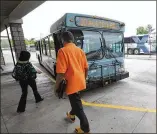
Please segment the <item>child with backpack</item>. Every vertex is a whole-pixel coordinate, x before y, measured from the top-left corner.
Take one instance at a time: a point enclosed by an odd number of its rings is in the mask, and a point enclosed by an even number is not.
[[[40,95],[37,90],[36,82],[35,80],[37,76],[36,74],[37,72],[29,60],[31,55],[30,54],[28,51],[21,51],[19,59],[14,68],[12,75],[12,77],[18,81],[20,85],[22,90],[22,94],[17,108],[17,112],[20,113],[25,112],[27,96],[27,91],[28,85],[32,88],[36,102],[37,103],[43,101],[43,99]]]

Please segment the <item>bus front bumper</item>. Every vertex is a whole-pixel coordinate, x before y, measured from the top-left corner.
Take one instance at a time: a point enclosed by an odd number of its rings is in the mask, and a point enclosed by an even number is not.
[[[88,83],[86,83],[87,85],[87,89],[96,88],[101,86],[102,85],[103,86],[107,84],[107,85],[120,80],[124,79],[129,77],[129,72],[125,71],[125,72],[118,74],[117,73],[115,77],[115,75],[113,76],[108,77],[104,78],[100,77],[94,78],[90,78],[90,81],[89,78],[86,82]]]
[[[119,74],[112,78],[115,79],[117,81],[124,79],[129,77],[129,72],[126,72]]]

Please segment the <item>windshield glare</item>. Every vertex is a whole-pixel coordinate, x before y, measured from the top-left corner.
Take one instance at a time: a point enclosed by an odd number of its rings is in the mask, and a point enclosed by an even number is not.
[[[113,55],[117,57],[122,56],[123,52],[122,47],[123,46],[122,41],[123,37],[122,33],[115,33],[105,32],[104,31],[103,36],[105,40],[106,46],[110,49],[110,53],[111,51]]]
[[[83,49],[83,50],[86,54],[88,60],[93,59],[98,59],[102,58],[102,53],[101,48],[102,44],[101,37],[100,33],[91,31],[87,31],[75,30],[70,31],[73,33],[75,40],[76,45],[81,48]]]

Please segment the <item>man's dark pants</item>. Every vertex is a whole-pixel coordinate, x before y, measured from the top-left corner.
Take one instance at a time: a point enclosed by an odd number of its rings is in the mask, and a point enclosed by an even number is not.
[[[80,125],[81,129],[85,132],[89,132],[89,125],[88,120],[84,112],[81,100],[79,93],[73,93],[75,94],[68,95],[72,109],[70,112],[71,115],[76,115],[80,120]]]

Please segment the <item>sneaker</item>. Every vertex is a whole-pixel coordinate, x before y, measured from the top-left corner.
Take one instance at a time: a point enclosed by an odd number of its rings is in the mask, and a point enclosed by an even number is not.
[[[77,133],[80,134],[78,133],[83,134],[89,134],[89,132],[85,132],[79,127],[77,128],[75,128],[75,133]]]
[[[66,114],[68,119],[73,123],[75,122],[75,115],[71,115],[68,111]]]
[[[44,100],[44,98],[40,98],[42,99],[35,102],[38,103]]]

